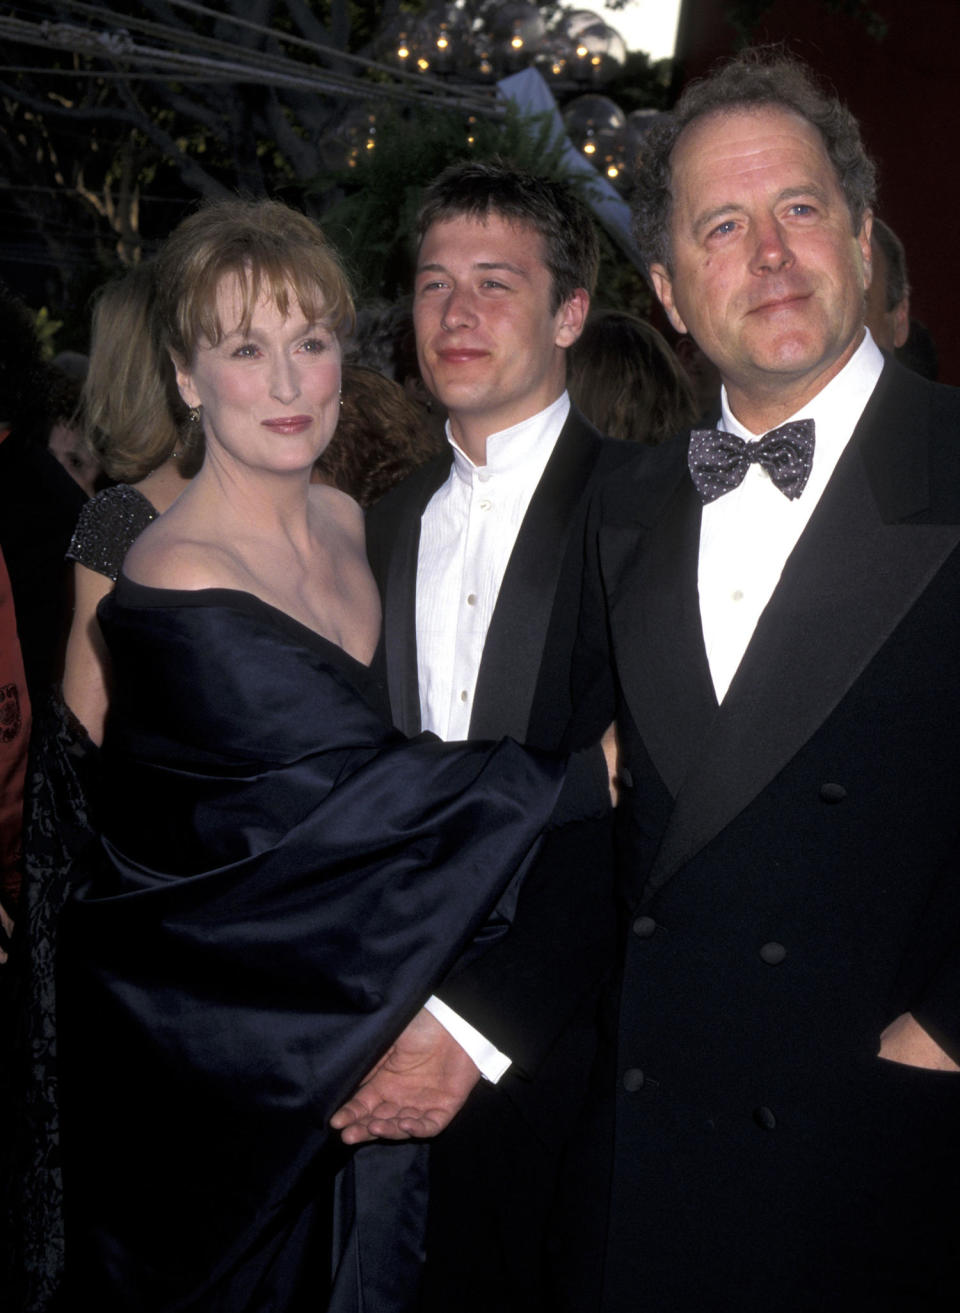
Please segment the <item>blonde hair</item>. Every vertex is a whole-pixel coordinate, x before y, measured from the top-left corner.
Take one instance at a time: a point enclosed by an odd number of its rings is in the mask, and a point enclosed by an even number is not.
[[[201,341],[217,343],[225,332],[217,312],[217,291],[224,277],[233,276],[238,280],[242,305],[241,330],[247,331],[256,306],[264,295],[268,295],[283,315],[288,315],[291,289],[306,318],[325,325],[340,339],[353,331],[355,316],[350,288],[339,259],[317,225],[302,214],[277,201],[235,199],[207,204],[180,224],[166,241],[157,259],[158,315],[167,348],[179,359],[190,364]]]
[[[186,424],[186,409],[177,393],[172,363],[160,337],[155,316],[155,280],[153,267],[142,264],[101,289],[93,310],[88,371],[83,386],[84,437],[109,478],[132,483],[140,481],[181,448],[181,471],[186,477],[195,472],[203,446],[199,426]]]

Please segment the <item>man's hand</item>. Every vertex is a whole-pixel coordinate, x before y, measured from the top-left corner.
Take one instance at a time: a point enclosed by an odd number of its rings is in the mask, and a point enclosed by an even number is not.
[[[619,761],[619,746],[616,722],[612,722],[602,737],[600,742],[604,755],[608,773],[611,804],[614,808],[618,805],[620,786],[618,777]]]
[[[480,1077],[478,1068],[461,1047],[428,1011],[421,1009],[390,1049],[365,1079],[351,1099],[333,1115],[330,1123],[346,1144],[357,1144],[379,1138],[397,1140],[435,1136],[447,1126],[464,1103]]]
[[[910,1012],[901,1015],[885,1028],[881,1036],[879,1057],[913,1067],[956,1072],[960,1070],[957,1064],[918,1023]]]

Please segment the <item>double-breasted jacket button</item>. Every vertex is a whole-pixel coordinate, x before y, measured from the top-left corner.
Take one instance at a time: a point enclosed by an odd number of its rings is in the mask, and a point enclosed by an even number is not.
[[[759,953],[762,960],[767,964],[772,966],[781,964],[787,955],[787,950],[782,944],[772,941],[761,946]]]
[[[847,789],[842,785],[835,782],[824,782],[819,789],[820,797],[824,802],[832,804],[838,803],[844,800],[847,796]]]
[[[623,1086],[627,1092],[636,1092],[642,1089],[645,1083],[645,1079],[643,1071],[638,1068],[629,1068],[624,1072],[623,1079]]]
[[[636,918],[633,923],[632,928],[635,935],[642,939],[650,938],[654,933],[657,927],[657,923],[652,917],[645,915],[641,915]]]
[[[633,777],[630,771],[625,767],[618,767],[616,778],[618,784],[622,787],[628,789],[632,788],[634,783]]]
[[[772,1110],[764,1106],[760,1106],[753,1111],[753,1121],[762,1129],[769,1131],[773,1131],[776,1127],[777,1123],[776,1118]]]

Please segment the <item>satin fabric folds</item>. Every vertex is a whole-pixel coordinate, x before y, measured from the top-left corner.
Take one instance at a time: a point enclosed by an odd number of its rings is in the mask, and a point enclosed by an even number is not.
[[[563,768],[508,741],[496,746],[444,745],[426,736],[409,742],[387,727],[361,694],[370,672],[325,640],[252,596],[227,590],[171,594],[121,580],[99,611],[115,670],[113,711],[104,750],[105,834],[92,871],[64,913],[59,981],[68,1289],[99,1312],[323,1310],[330,1289],[330,1184],[347,1153],[327,1127],[328,1118],[429,994],[525,864],[558,794]]]

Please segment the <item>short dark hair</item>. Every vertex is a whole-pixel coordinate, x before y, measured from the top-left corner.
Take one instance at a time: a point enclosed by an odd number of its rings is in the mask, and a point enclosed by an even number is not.
[[[905,250],[899,238],[885,222],[874,216],[872,228],[871,239],[884,254],[886,270],[884,293],[884,309],[888,312],[893,311],[905,298],[910,291],[906,262]]]
[[[534,228],[544,241],[545,263],[553,278],[552,311],[556,311],[580,287],[592,294],[596,284],[599,261],[599,240],[588,207],[570,186],[563,182],[515,170],[498,163],[467,162],[448,166],[426,190],[417,218],[416,232],[419,247],[432,224],[465,216],[485,221],[490,214]]]
[[[867,211],[873,207],[876,191],[876,170],[863,145],[857,120],[838,98],[820,85],[810,67],[774,46],[748,49],[685,89],[672,112],[654,125],[644,138],[639,157],[634,202],[634,230],[647,270],[656,262],[672,270],[670,232],[673,198],[671,189],[673,152],[682,133],[693,121],[707,116],[769,106],[792,112],[809,122],[819,133],[846,200],[854,232],[859,231]]]

